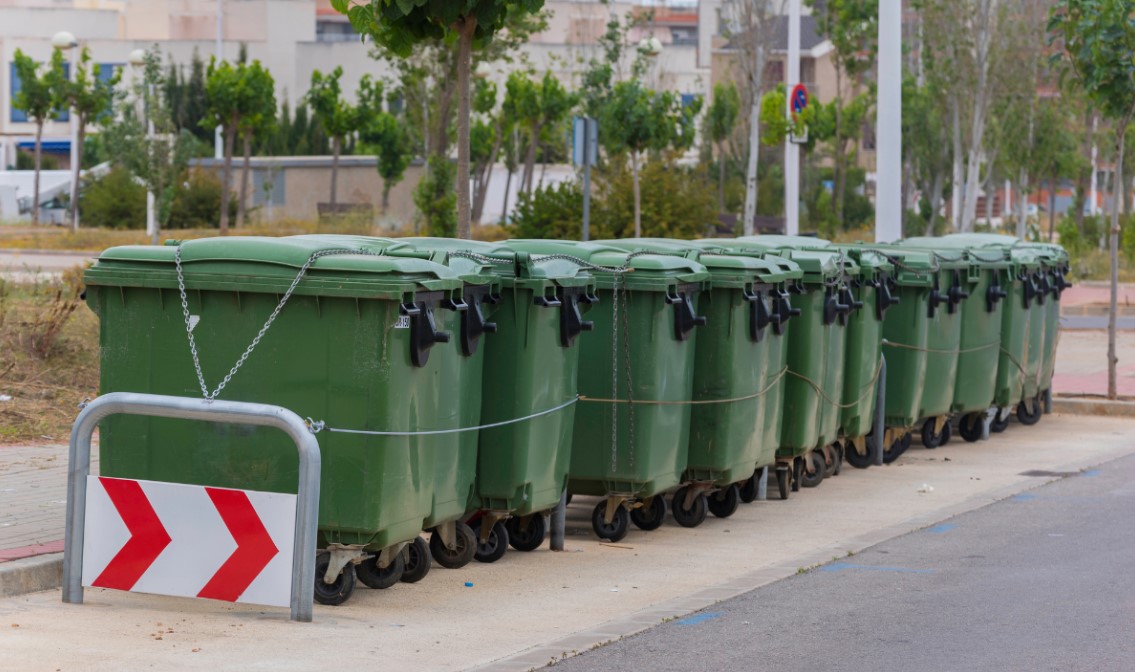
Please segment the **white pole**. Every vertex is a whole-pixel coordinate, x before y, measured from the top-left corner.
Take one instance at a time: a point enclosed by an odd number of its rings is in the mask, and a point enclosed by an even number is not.
[[[800,160],[799,147],[791,137],[786,140],[785,151],[785,234],[790,235],[799,235],[799,198]],[[789,0],[788,37],[788,54],[786,75],[787,113],[791,116],[792,108],[791,91],[800,81],[800,30],[801,4],[800,0]]]
[[[72,228],[76,230],[79,228],[79,189],[81,156],[79,158],[78,147],[79,123],[76,107],[72,106],[70,112],[70,148],[71,176],[72,183],[71,188]],[[70,78],[72,82],[77,81],[77,42],[70,47]]]
[[[155,196],[152,189],[147,189],[147,216],[146,231],[153,244],[157,244],[157,232],[155,212]],[[149,99],[146,106],[147,128],[147,143],[148,151],[152,153],[154,145],[154,123],[150,108],[150,104],[153,100],[155,93],[154,86],[151,82],[148,87]]]
[[[223,59],[223,5],[222,0],[216,0],[216,32],[215,55],[218,65]],[[215,159],[223,159],[223,153],[222,126],[218,125],[215,129],[214,146],[214,155]]]
[[[1012,198],[1011,183],[1009,180],[1005,180],[1004,187],[1004,203],[1001,212],[1003,218],[1005,213],[1011,212],[1012,208]]]
[[[1090,190],[1090,200],[1088,213],[1093,216],[1098,214],[1097,204],[1098,174],[1097,157],[1098,149],[1097,145],[1093,143],[1091,150],[1091,167]],[[1096,122],[1093,118],[1092,130],[1094,136],[1096,129]]]
[[[890,242],[902,238],[902,209],[901,194],[902,172],[902,77],[901,73],[902,57],[902,0],[880,0],[878,27],[878,72],[877,145],[876,221],[875,242]]]

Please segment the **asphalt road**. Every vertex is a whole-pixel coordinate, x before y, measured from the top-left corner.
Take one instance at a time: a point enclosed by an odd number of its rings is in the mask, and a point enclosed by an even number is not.
[[[647,670],[651,672],[707,670],[919,670],[1135,670],[1135,485],[1134,455],[1055,482],[798,575],[555,665],[557,670]]]

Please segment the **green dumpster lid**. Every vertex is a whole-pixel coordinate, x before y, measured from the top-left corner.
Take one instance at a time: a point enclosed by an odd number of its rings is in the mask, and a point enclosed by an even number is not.
[[[469,272],[490,273],[500,276],[507,283],[512,282],[546,284],[550,282],[565,286],[584,286],[593,282],[591,274],[578,264],[559,259],[539,260],[527,252],[514,249],[500,243],[436,237],[406,237],[389,240],[415,250],[442,251],[448,253],[450,266],[460,271],[467,268]],[[393,249],[389,254],[401,254]]]
[[[193,240],[165,246],[121,246],[104,251],[85,275],[86,283],[93,285],[176,288],[175,255],[179,246],[186,288],[275,293],[285,292],[305,264],[317,253],[335,251],[315,260],[296,289],[296,294],[398,299],[404,293],[419,290],[450,290],[460,288],[461,283],[454,271],[427,259],[378,256],[346,241],[329,244],[323,241],[290,237],[226,237]]]
[[[863,273],[890,273],[894,272],[894,266],[890,259],[880,251],[860,244],[833,244],[833,247],[844,250],[848,255],[859,264]]]
[[[941,237],[924,236],[907,238],[892,244],[903,247],[918,248],[936,252],[941,256],[948,257],[960,255],[965,255],[970,262],[986,268],[1006,268],[1012,265],[1010,247],[1004,247],[995,243],[987,245],[975,245],[964,237]]]
[[[453,255],[459,249],[448,247],[439,244],[431,245],[422,241],[436,241],[445,239],[368,237],[366,236],[347,236],[332,234],[314,234],[295,237],[328,245],[354,245],[362,249],[381,254],[398,257],[411,257],[426,258],[449,267],[457,273],[465,283],[472,285],[484,285],[499,282],[500,270],[492,262]]]
[[[766,282],[779,282],[783,280],[798,280],[803,278],[803,271],[798,264],[782,256],[777,255],[765,247],[742,243],[738,243],[738,239],[724,238],[708,238],[689,241],[690,244],[706,249],[731,254],[749,256],[762,260],[774,267],[775,273]]]
[[[859,265],[847,255],[835,249],[825,249],[831,244],[825,241],[803,237],[781,236],[752,236],[733,239],[720,239],[720,243],[728,249],[740,249],[761,250],[791,260],[800,267],[805,282],[820,283],[840,278],[845,275],[856,276],[860,273]],[[802,241],[808,241],[813,244],[805,245]],[[791,240],[794,244],[786,244]]]
[[[722,248],[710,248],[698,245],[694,241],[658,238],[638,238],[600,241],[596,244],[608,245],[633,252],[644,251],[680,256],[694,259],[706,267],[712,278],[712,282],[715,286],[741,288],[755,282],[764,284],[783,282],[788,276],[774,265],[757,257],[733,254]]]
[[[597,279],[604,280],[604,286],[610,286],[610,279],[613,275],[608,269],[628,267],[633,271],[625,275],[628,289],[663,290],[676,282],[689,283],[709,280],[709,274],[704,265],[693,259],[665,254],[641,254],[599,243],[532,239],[533,240],[515,239],[503,242],[509,248],[534,254],[537,263],[545,263],[551,260],[543,258],[549,256],[585,266]]]
[[[768,234],[751,236],[742,236],[737,240],[758,242],[770,247],[790,249],[791,248],[804,249],[822,247],[828,247],[832,245],[830,241],[817,237],[793,235]]]

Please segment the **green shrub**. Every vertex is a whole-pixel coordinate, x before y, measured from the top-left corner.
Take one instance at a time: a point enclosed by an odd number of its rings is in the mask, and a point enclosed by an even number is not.
[[[169,220],[165,229],[202,229],[219,227],[219,218],[221,206],[222,185],[220,179],[212,172],[201,170],[190,170],[185,179],[178,187],[175,193]],[[235,219],[237,209],[235,199],[230,199],[230,218]]]
[[[414,193],[414,201],[425,222],[427,235],[441,237],[452,237],[456,235],[457,222],[455,180],[456,166],[447,159],[429,158],[426,172]]]
[[[136,181],[127,169],[120,167],[113,167],[108,173],[85,188],[80,198],[80,210],[84,226],[113,229],[144,229],[146,224],[146,191],[144,186]]]
[[[578,183],[573,180],[553,185],[539,187],[530,193],[520,193],[517,205],[512,213],[508,229],[511,236],[518,238],[532,238],[574,240],[582,239],[582,191]],[[592,238],[607,237],[593,227],[591,231]]]
[[[34,152],[30,150],[28,151],[16,151],[16,170],[34,170]],[[59,158],[51,154],[41,152],[41,170],[59,170],[60,162]]]
[[[641,212],[642,236],[649,237],[691,238],[706,235],[717,223],[717,199],[715,186],[702,171],[682,167],[664,157],[646,161],[640,168]],[[610,161],[597,178],[597,197],[592,204],[593,237],[599,237],[598,230],[605,236],[629,237],[634,235],[634,213],[633,176],[628,162],[616,158]]]

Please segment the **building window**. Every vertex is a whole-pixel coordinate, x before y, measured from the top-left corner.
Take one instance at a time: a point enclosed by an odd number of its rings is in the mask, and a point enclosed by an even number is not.
[[[21,82],[16,69],[14,62],[10,64],[10,95],[9,100],[11,101],[10,116],[10,122],[28,122],[30,121],[25,111],[16,108],[15,103],[16,96],[21,89]],[[69,121],[69,112],[67,109],[55,110],[54,116],[55,120],[62,121]],[[70,63],[64,63],[64,76],[69,78],[70,74]]]
[[[671,37],[671,43],[676,46],[698,46],[698,35],[695,28],[679,27],[673,27],[670,29]]]
[[[359,34],[357,33],[349,22],[339,21],[319,21],[316,25],[316,40],[319,42],[344,42],[357,41],[361,39]]]

